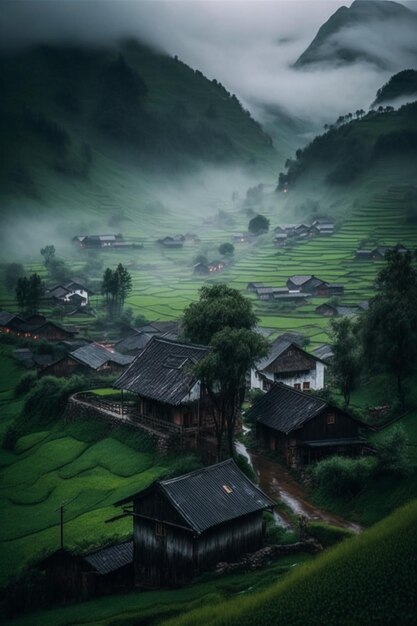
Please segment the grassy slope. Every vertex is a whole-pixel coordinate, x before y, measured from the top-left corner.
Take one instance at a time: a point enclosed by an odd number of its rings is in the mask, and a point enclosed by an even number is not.
[[[417,501],[413,501],[358,537],[350,539],[287,576],[284,581],[279,581],[263,592],[216,606],[191,612],[183,618],[165,622],[166,626],[190,626],[199,622],[212,626],[243,626],[281,624],[289,626],[337,624],[342,625],[365,624],[392,625],[397,623],[414,625],[417,607],[415,591],[417,576],[415,553],[417,546],[417,536],[415,529],[417,518]]]

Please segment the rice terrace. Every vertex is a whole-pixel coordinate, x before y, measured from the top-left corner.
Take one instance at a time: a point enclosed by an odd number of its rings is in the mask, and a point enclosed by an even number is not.
[[[41,2],[0,0],[2,12],[0,135],[10,149],[0,164],[1,217],[0,288],[0,622],[12,625],[192,626],[203,621],[209,625],[409,625],[416,623],[417,417],[417,104],[416,3],[358,0],[345,7],[342,2],[170,2]]]

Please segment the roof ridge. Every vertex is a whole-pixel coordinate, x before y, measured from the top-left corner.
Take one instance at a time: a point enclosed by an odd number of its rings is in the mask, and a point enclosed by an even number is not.
[[[151,339],[160,342],[164,342],[169,344],[173,344],[186,347],[189,348],[195,348],[199,349],[210,350],[210,346],[205,346],[201,344],[190,343],[186,343],[181,341],[170,339],[164,336],[155,336]]]
[[[161,485],[171,484],[180,480],[188,478],[191,476],[206,472],[210,470],[215,467],[224,466],[232,463],[237,466],[234,459],[230,458],[223,461],[200,468],[192,471],[186,474],[182,474],[182,475],[164,480],[157,480],[156,482]]]

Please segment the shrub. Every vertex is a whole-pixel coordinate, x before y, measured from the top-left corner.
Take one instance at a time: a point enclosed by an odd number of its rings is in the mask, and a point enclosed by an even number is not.
[[[47,423],[53,419],[58,417],[63,412],[68,398],[71,394],[88,388],[88,383],[83,376],[73,376],[68,379],[57,378],[52,376],[45,376],[36,383],[29,392],[24,403],[23,416],[25,420],[34,420],[40,423]]]
[[[375,468],[376,462],[374,458],[370,457],[366,457],[359,459],[354,459],[337,456],[333,456],[318,463],[313,469],[313,477],[321,490],[331,496],[351,496],[357,493],[363,486],[365,482],[372,474]]]
[[[308,535],[313,538],[324,547],[329,547],[345,539],[350,537],[354,534],[351,530],[323,522],[308,522]]]
[[[19,397],[26,394],[36,383],[38,380],[37,374],[33,372],[29,372],[24,374],[16,386],[14,392],[15,397]]]
[[[408,456],[407,449],[408,439],[403,426],[397,425],[388,432],[382,435],[375,443],[375,447],[377,459],[377,471],[381,474],[389,474],[406,475],[410,470],[410,462]]]
[[[234,253],[234,248],[233,244],[229,243],[224,243],[220,245],[218,250],[221,255],[228,256],[232,256]]]
[[[199,469],[203,467],[201,460],[194,454],[187,454],[187,455],[179,457],[166,473],[163,476],[164,479],[172,478],[186,474]]]
[[[266,527],[265,538],[267,543],[272,544],[289,544],[294,543],[299,540],[296,532],[285,527],[277,524],[273,514],[265,511],[264,516],[264,520],[266,523]]]
[[[6,430],[3,436],[2,445],[3,449],[11,451],[14,450],[17,441],[21,435],[20,431],[16,424],[12,423]]]
[[[258,235],[267,232],[269,229],[270,221],[264,216],[259,214],[250,220],[248,227],[249,232]]]

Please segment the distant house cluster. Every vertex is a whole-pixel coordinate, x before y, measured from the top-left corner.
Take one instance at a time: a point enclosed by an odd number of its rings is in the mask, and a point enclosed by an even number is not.
[[[294,224],[285,224],[277,226],[274,230],[274,244],[278,247],[284,247],[289,240],[295,241],[298,240],[306,240],[316,236],[330,236],[334,234],[335,230],[335,226],[334,222],[328,219],[317,219],[311,224],[302,223]]]
[[[397,245],[393,247],[383,246],[378,246],[372,249],[360,249],[356,250],[355,256],[355,260],[362,260],[383,261],[387,253],[387,252],[396,251],[401,254],[404,254],[408,251],[406,247],[401,244],[397,244]]]
[[[46,290],[45,294],[45,298],[52,301],[53,304],[72,305],[75,307],[86,307],[89,303],[89,298],[92,293],[85,285],[81,279],[75,278],[70,281],[70,282],[63,285],[61,284],[56,285]]]
[[[182,248],[184,244],[185,240],[185,236],[181,234],[177,234],[179,235],[171,236],[167,236],[163,238],[158,239],[157,242],[158,243],[163,246],[167,248]]]
[[[315,312],[321,315],[328,317],[334,317],[338,316],[343,317],[353,317],[365,311],[369,308],[369,300],[364,300],[355,306],[339,305],[335,305],[331,303],[325,303],[318,306],[315,310]]]
[[[126,241],[121,233],[117,234],[86,235],[76,235],[72,240],[75,245],[82,249],[102,249],[115,248],[119,249],[128,248],[140,248],[144,245],[137,241]]]
[[[301,304],[305,304],[311,296],[322,297],[344,294],[344,286],[338,283],[330,283],[318,278],[313,275],[294,275],[288,278],[286,287],[267,287],[262,283],[250,282],[247,286],[248,291],[256,294],[259,300],[268,301],[294,302]]]
[[[257,236],[252,233],[248,232],[237,232],[232,235],[232,236],[234,243],[249,243],[253,242],[256,238],[256,237]]]

